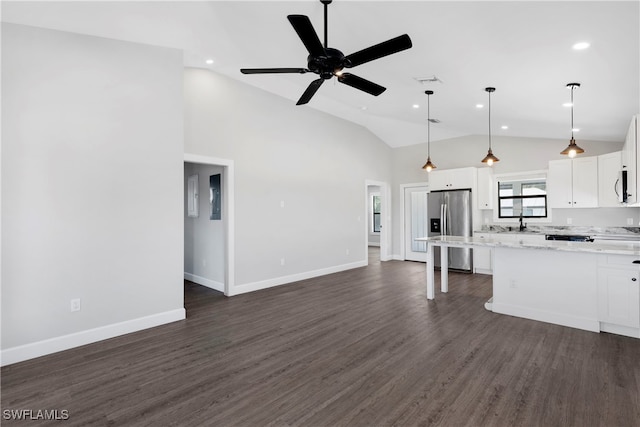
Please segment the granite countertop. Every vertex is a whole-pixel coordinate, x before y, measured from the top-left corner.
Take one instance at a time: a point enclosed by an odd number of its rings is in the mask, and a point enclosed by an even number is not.
[[[518,226],[492,225],[484,225],[480,230],[476,230],[477,233],[496,233],[519,234],[536,234],[579,235],[584,235],[594,237],[608,237],[640,241],[640,227],[602,227],[580,226],[527,226],[526,230],[520,231]]]
[[[488,238],[460,237],[461,236],[436,236],[427,238],[418,238],[417,241],[426,241],[434,244],[440,246],[444,245],[448,246],[467,247],[498,247],[524,249],[557,250],[562,251],[592,253],[640,256],[640,242],[630,242],[622,244],[618,243],[580,242],[547,240],[535,242],[516,241]]]

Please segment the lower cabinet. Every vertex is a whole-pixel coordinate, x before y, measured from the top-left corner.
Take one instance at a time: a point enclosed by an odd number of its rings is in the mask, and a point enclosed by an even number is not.
[[[640,265],[632,264],[633,257],[615,257],[622,261],[627,258],[628,265],[621,264],[617,265],[607,263],[598,267],[598,320],[606,323],[634,328],[640,328]]]
[[[492,274],[492,248],[488,247],[473,247],[473,263],[474,273],[488,274]],[[474,233],[474,237],[484,239],[492,237],[492,234],[486,233]]]

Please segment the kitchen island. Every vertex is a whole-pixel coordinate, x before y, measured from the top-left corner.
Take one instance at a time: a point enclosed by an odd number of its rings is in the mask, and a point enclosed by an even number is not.
[[[435,281],[433,257],[433,247],[489,247],[493,253],[493,298],[487,302],[486,307],[496,313],[504,314],[597,332],[604,331],[640,338],[640,243],[614,244],[586,242],[510,240],[447,236],[416,239],[427,242],[427,299],[435,299]],[[441,250],[441,292],[448,292],[447,250]]]

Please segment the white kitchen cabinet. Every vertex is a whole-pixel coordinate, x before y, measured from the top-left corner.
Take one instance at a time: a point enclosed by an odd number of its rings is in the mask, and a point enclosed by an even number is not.
[[[627,204],[634,204],[640,201],[637,194],[637,191],[640,186],[638,182],[639,177],[638,170],[638,158],[640,155],[640,150],[638,150],[638,116],[634,116],[631,121],[622,150],[622,156],[623,170],[627,170]]]
[[[548,178],[547,179],[549,206],[552,208],[593,208],[598,207],[598,157],[585,157],[573,159],[553,160],[549,162]]]
[[[473,247],[473,261],[474,273],[488,274],[492,274],[492,249],[488,247]],[[487,233],[474,233],[474,238],[484,239],[490,238],[494,235]]]
[[[478,209],[486,209],[488,210],[493,209],[493,197],[494,193],[493,176],[493,169],[488,167],[477,169],[477,182],[478,204]]]
[[[446,190],[475,188],[476,174],[476,168],[472,167],[467,168],[461,168],[429,172],[429,187],[430,191]]]
[[[623,260],[618,266],[613,263],[600,264],[598,268],[598,320],[609,324],[632,328],[640,328],[640,265],[632,263],[634,257],[620,256],[606,257]]]
[[[618,194],[623,190],[619,181],[619,173],[622,169],[622,151],[619,151],[598,156],[598,207],[619,207],[623,206],[618,199]]]

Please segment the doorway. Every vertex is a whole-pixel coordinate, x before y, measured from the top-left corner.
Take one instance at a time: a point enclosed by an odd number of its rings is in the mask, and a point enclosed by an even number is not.
[[[183,244],[183,252],[185,256],[184,269],[184,278],[193,282],[223,292],[226,297],[234,294],[234,173],[232,160],[189,154],[184,154],[185,174],[185,234]],[[211,202],[217,198],[211,199],[212,190],[217,184],[221,196],[219,206],[214,206]],[[189,200],[189,196],[196,198],[197,209],[194,209],[194,202]],[[219,181],[213,179],[217,174]]]
[[[421,237],[426,237],[428,232],[428,212],[427,205],[429,190],[427,186],[422,185],[418,186],[403,186],[403,216],[404,220],[403,233],[403,237],[404,259],[410,261],[427,262],[427,246],[426,242],[419,242],[414,239]]]
[[[390,244],[391,226],[389,221],[390,215],[390,198],[389,187],[386,182],[370,180],[365,180],[365,196],[364,225],[365,235],[364,237],[365,251],[367,255],[369,250],[369,243],[376,244],[379,246],[379,251],[375,245],[372,254],[379,254],[380,261],[387,261],[391,259],[389,252]],[[377,197],[377,212],[374,212],[373,197]],[[372,231],[375,229],[379,230],[376,232]],[[366,259],[368,265],[368,254]]]

